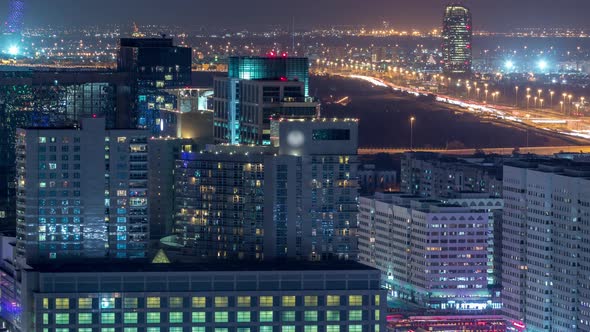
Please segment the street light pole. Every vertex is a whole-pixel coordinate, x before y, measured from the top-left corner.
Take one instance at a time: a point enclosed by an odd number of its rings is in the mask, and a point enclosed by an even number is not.
[[[413,127],[415,119],[415,118],[413,115],[410,119],[410,150],[413,151]]]

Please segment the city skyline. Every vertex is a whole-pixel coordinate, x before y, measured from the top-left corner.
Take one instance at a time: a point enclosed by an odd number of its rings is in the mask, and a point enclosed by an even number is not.
[[[167,10],[162,11],[158,0],[146,0],[142,1],[130,0],[123,3],[112,0],[105,0],[98,2],[85,1],[83,4],[69,0],[57,0],[50,2],[35,0],[29,0],[25,5],[24,21],[26,26],[64,25],[63,17],[68,17],[68,25],[75,26],[93,24],[131,24],[135,22],[142,24],[169,24],[190,27],[256,28],[266,25],[280,25],[290,27],[294,16],[296,29],[303,29],[315,26],[361,24],[370,27],[381,27],[384,21],[388,22],[390,27],[402,29],[426,29],[435,28],[441,25],[440,13],[444,6],[452,1],[442,2],[438,0],[396,0],[392,1],[380,0],[371,0],[360,4],[352,0],[345,0],[336,2],[332,0],[318,3],[307,0],[303,0],[294,4],[285,4],[275,7],[269,0],[257,0],[256,4],[233,1],[208,1],[196,3],[187,3],[181,0],[172,0],[167,3]],[[547,0],[523,0],[516,3],[510,0],[488,1],[479,1],[469,0],[460,2],[471,8],[477,20],[474,24],[474,29],[501,31],[508,29],[535,27],[560,27],[587,28],[588,24],[581,15],[576,15],[581,11],[590,10],[590,3],[583,0],[566,0],[558,2]],[[0,17],[7,17],[9,8],[8,1],[3,1],[0,7]],[[554,15],[558,10],[561,15]],[[335,8],[339,8],[336,16]]]

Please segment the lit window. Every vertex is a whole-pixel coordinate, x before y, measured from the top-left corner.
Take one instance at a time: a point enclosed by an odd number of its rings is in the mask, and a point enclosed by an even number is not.
[[[115,299],[113,298],[101,298],[101,308],[104,309],[111,309],[115,307]]]
[[[169,322],[172,323],[182,323],[183,321],[183,313],[181,312],[170,312],[169,317]]]
[[[261,326],[260,328],[260,332],[273,332],[273,327],[271,326]]]
[[[349,320],[352,321],[361,321],[362,319],[362,310],[351,310],[349,313]]]
[[[326,313],[326,320],[329,321],[339,321],[340,319],[340,312],[338,311],[332,310],[328,310]]]
[[[348,331],[351,332],[362,332],[362,325],[349,325],[349,327]]]
[[[192,312],[192,322],[195,323],[205,323],[206,321],[206,313],[204,312]]]
[[[259,321],[262,322],[272,322],[273,320],[273,312],[271,311],[260,311],[259,316]]]
[[[340,296],[334,295],[328,295],[327,298],[327,305],[330,306],[339,306],[340,304]]]
[[[237,299],[237,306],[240,307],[250,307],[251,303],[251,297],[249,296],[238,296]]]
[[[115,322],[115,313],[101,313],[101,324],[114,324]]]
[[[295,332],[295,326],[282,326],[281,332]]]
[[[92,332],[92,328],[78,328],[77,332]]]
[[[375,310],[374,312],[375,320],[380,320],[380,310]]]
[[[92,324],[92,314],[90,313],[79,313],[78,316],[78,324]]]
[[[117,140],[118,143],[125,143],[126,141],[126,137],[118,137]]]
[[[148,327],[146,330],[146,332],[160,332],[160,328],[158,327]]]
[[[282,306],[289,307],[294,307],[296,303],[296,297],[294,296],[283,296],[282,299]]]
[[[78,301],[78,309],[92,309],[92,298],[79,298]]]
[[[363,302],[362,300],[362,296],[360,295],[350,295],[349,298],[349,305],[352,306],[362,306]]]
[[[380,325],[376,324],[374,326],[374,332],[380,332]]]
[[[147,308],[160,308],[160,297],[147,297]]]
[[[183,332],[183,328],[181,327],[170,327],[168,331],[171,332]]]
[[[318,327],[314,325],[312,326],[305,326],[304,328],[304,332],[318,332]]]
[[[326,326],[326,332],[340,332],[340,326],[336,325],[330,325]]]
[[[59,313],[55,314],[55,324],[69,324],[69,314],[67,313]]]
[[[47,138],[45,137],[39,137],[38,143],[39,142],[41,144],[45,144],[47,142]]]
[[[305,296],[304,299],[304,305],[307,306],[317,306],[318,304],[318,297],[316,296]]]
[[[271,296],[260,296],[259,305],[262,307],[268,307],[273,306],[273,297]]]
[[[147,315],[147,323],[160,323],[160,313],[158,312],[148,312]]]
[[[191,330],[191,332],[205,332],[206,330],[206,328],[204,327],[192,327]]]
[[[228,307],[228,297],[223,296],[217,296],[219,297],[215,297],[214,301],[215,305],[215,307]]]
[[[227,323],[229,314],[228,312],[215,312],[214,319],[215,322],[218,323]]]
[[[124,323],[127,324],[137,324],[138,322],[138,314],[134,312],[125,312],[124,315]]]
[[[380,295],[375,295],[374,299],[376,307],[377,306],[381,305],[380,304]]]
[[[282,321],[285,322],[294,322],[295,320],[295,311],[284,311],[286,312],[282,312]]]
[[[251,322],[251,313],[247,311],[246,312],[242,311],[238,312],[237,313],[237,322],[242,323],[247,322]]]
[[[136,298],[124,298],[123,304],[124,302],[124,308],[129,309],[134,309],[138,308],[138,299]]]
[[[69,299],[67,298],[56,298],[55,301],[55,309],[69,309]]]
[[[181,297],[170,297],[169,300],[169,307],[172,308],[181,308],[183,305],[183,298]]]
[[[125,327],[123,330],[123,332],[138,332],[138,329],[134,327]]]
[[[43,298],[42,301],[42,305],[43,309],[49,309],[49,299],[47,298]]]
[[[318,319],[318,312],[316,311],[305,311],[304,314],[304,320],[307,321],[317,321]]]
[[[249,332],[251,331],[250,328],[237,328],[237,332]]]
[[[43,324],[45,325],[49,324],[49,314],[47,313],[43,313]]]
[[[204,297],[193,297],[192,300],[192,307],[195,308],[205,308],[206,304],[206,298]]]
[[[115,332],[115,328],[101,328],[101,330],[99,331],[104,332]]]

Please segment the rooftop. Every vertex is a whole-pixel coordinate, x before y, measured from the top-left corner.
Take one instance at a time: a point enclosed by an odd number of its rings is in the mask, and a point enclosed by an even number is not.
[[[93,260],[80,263],[63,263],[41,264],[33,265],[32,269],[40,272],[49,273],[88,273],[93,272],[97,273],[138,272],[247,272],[284,271],[377,271],[373,268],[353,261],[345,261],[339,260],[315,262],[306,261],[288,260],[265,261],[261,262],[257,261],[241,261],[237,262],[231,261],[213,261],[194,263],[154,264],[137,262],[124,262],[109,260]]]

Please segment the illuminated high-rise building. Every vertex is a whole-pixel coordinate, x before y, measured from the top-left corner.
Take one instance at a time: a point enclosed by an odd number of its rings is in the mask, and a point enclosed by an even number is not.
[[[68,128],[35,128],[19,129],[17,133],[17,255],[30,263],[49,261],[78,261],[91,258],[145,258],[149,236],[148,207],[147,132],[143,130],[124,129],[118,130],[105,130],[105,118],[82,119],[80,126]]]
[[[23,22],[25,6],[25,2],[22,0],[10,0],[9,4],[9,8],[7,20],[6,20],[4,29],[4,33],[9,34],[20,34],[22,30],[24,24]]]
[[[453,4],[446,7],[444,16],[442,37],[443,37],[442,49],[443,53],[443,71],[448,75],[463,76],[471,74],[472,58],[472,18],[470,10],[466,6]]]
[[[270,118],[277,117],[313,118],[319,114],[319,103],[308,95],[309,67],[309,59],[301,57],[289,57],[285,54],[278,56],[273,54],[263,57],[231,57],[229,61],[228,77],[215,78],[214,87],[215,136],[217,143],[270,145]]]
[[[150,130],[153,136],[161,136],[170,125],[176,126],[176,111],[178,107],[176,94],[164,90],[190,86],[191,82],[192,49],[188,47],[175,46],[172,38],[161,37],[163,38],[121,38],[117,62],[117,71],[131,73],[136,78],[137,104],[135,112],[131,117],[133,121],[140,128]]]
[[[176,162],[175,177],[175,231],[186,254],[209,259],[258,259],[291,258],[315,260],[328,260],[332,258],[355,260],[357,256],[356,223],[358,190],[357,175],[358,121],[351,119],[312,119],[290,119],[273,122],[279,127],[277,137],[279,148],[263,146],[214,146],[200,153],[186,153]]]

